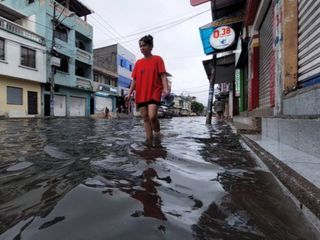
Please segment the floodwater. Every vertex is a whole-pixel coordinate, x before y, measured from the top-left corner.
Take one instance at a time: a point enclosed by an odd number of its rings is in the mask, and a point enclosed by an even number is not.
[[[153,147],[144,145],[144,133],[141,119],[75,119],[3,120],[0,124],[0,240],[82,240],[128,239],[147,240],[160,239],[181,240],[195,239],[240,240],[268,239],[273,240],[309,240],[318,239],[309,223],[282,190],[269,172],[258,166],[248,151],[243,148],[229,126],[222,122],[214,122],[211,127],[205,125],[205,118],[194,118],[161,119],[163,136],[155,142]]]

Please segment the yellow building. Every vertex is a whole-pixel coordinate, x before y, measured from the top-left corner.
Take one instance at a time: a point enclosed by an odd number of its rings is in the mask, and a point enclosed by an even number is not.
[[[0,90],[0,117],[7,117],[11,118],[22,117],[33,117],[41,115],[41,84],[46,84],[46,56],[45,39],[41,36],[23,27],[17,23],[24,15],[12,8],[0,3]]]
[[[9,117],[33,117],[41,114],[41,88],[40,83],[28,81],[24,79],[18,79],[7,76],[0,76],[0,116]]]

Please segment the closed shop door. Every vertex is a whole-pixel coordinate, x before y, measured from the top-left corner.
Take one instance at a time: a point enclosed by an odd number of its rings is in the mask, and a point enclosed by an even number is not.
[[[66,96],[54,95],[54,116],[66,116]]]
[[[259,48],[259,108],[261,108],[270,106],[270,82],[271,72],[270,68],[271,64],[271,58],[273,55],[273,32],[272,28],[273,22],[273,8],[269,7],[265,18],[262,23],[261,27],[259,30],[259,39],[260,43]]]
[[[298,42],[298,81],[302,82],[316,78],[320,75],[320,27],[319,29],[320,21],[320,1],[313,1],[299,0],[298,3]]]
[[[112,112],[113,103],[112,105],[112,100],[113,99],[104,97],[96,96],[95,99],[95,113],[104,113],[104,110],[107,106],[110,112],[111,110]]]
[[[85,116],[85,110],[86,102],[86,98],[76,97],[71,97],[70,100],[70,116]]]
[[[38,105],[37,92],[28,91],[28,114],[32,115],[37,114],[38,114],[38,109],[37,111]]]

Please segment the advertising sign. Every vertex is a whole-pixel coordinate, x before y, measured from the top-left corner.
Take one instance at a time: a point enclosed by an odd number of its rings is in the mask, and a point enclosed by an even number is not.
[[[240,69],[236,69],[235,72],[235,96],[238,97],[240,96],[240,83],[241,79],[239,78],[241,78],[240,73]]]
[[[223,26],[215,29],[212,33],[209,40],[211,46],[215,49],[224,49],[232,45],[235,39],[235,32],[231,27],[227,26]]]
[[[235,49],[235,39],[239,33],[242,20],[243,22],[243,16],[236,16],[234,17],[227,17],[216,20],[206,25],[199,28],[201,40],[202,40],[203,48],[206,55],[225,51]]]

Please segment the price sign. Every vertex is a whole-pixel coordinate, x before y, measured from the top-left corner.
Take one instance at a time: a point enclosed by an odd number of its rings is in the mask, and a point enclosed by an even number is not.
[[[210,37],[210,45],[215,49],[224,49],[232,45],[235,39],[235,32],[231,27],[227,26],[223,26],[216,28],[212,33]]]

